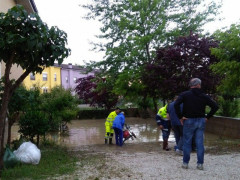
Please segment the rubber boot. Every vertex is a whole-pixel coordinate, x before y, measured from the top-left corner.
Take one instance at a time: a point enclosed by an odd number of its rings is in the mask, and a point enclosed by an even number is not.
[[[170,149],[168,147],[168,140],[164,140],[163,143],[163,150],[169,151]]]
[[[105,144],[108,144],[108,140],[110,133],[109,132],[105,135],[107,135],[105,138]]]
[[[113,145],[111,144],[113,144],[112,141],[113,133],[111,133],[110,136],[109,140],[109,144]]]

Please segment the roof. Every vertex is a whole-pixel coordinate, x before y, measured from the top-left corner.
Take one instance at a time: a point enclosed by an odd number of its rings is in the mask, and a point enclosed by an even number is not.
[[[22,5],[28,13],[38,13],[38,11],[35,3],[34,0],[15,0],[16,4]]]
[[[56,63],[53,65],[56,67],[61,67],[63,69],[67,69],[80,70],[87,70],[81,67],[82,66],[73,65],[69,63],[70,64],[63,64],[59,65]]]
[[[79,65],[72,65],[71,63],[67,64],[63,64],[59,65],[56,63],[54,63],[55,68],[56,67],[60,67],[62,69],[67,69],[65,70],[70,69],[78,71],[81,71],[85,73],[87,72],[87,69],[82,67]],[[98,72],[95,68],[92,72],[91,70],[91,73],[95,73],[94,74]]]

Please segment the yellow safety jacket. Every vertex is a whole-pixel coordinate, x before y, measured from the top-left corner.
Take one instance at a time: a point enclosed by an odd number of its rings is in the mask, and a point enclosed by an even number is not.
[[[111,127],[114,120],[117,115],[118,114],[114,111],[112,112],[108,115],[108,116],[106,120],[105,125],[111,125]]]
[[[167,117],[167,103],[164,107],[160,108],[157,114],[163,118],[166,119]]]

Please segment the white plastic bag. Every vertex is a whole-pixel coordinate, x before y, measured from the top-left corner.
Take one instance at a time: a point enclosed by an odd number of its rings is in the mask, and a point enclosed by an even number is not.
[[[39,149],[38,149],[36,145],[31,142],[26,142],[22,143],[20,147],[15,151],[13,152],[16,156],[18,160],[24,163],[30,164],[34,164],[35,165],[39,163],[41,157],[41,153]]]

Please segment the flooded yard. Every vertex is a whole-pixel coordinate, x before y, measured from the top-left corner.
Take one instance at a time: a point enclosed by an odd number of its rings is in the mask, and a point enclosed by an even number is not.
[[[57,177],[55,179],[79,179],[90,180],[94,179],[103,180],[110,179],[117,180],[126,179],[149,180],[170,180],[174,179],[187,180],[231,180],[240,179],[239,169],[240,155],[240,140],[226,138],[207,133],[205,135],[205,142],[206,148],[204,170],[200,171],[196,169],[197,157],[196,152],[192,152],[188,170],[181,168],[182,160],[182,156],[176,154],[173,150],[167,151],[162,151],[162,139],[161,132],[158,128],[154,119],[128,118],[127,116],[126,122],[130,127],[132,132],[136,134],[137,138],[133,140],[129,139],[122,148],[115,145],[104,145],[105,127],[105,119],[91,120],[73,120],[68,126],[68,131],[63,136],[58,133],[49,135],[48,138],[53,140],[59,144],[67,146],[70,152],[78,158],[78,169],[74,174]],[[18,128],[15,124],[12,130],[12,139],[19,138]],[[175,146],[173,133],[171,133],[169,140],[171,149]]]
[[[59,144],[63,144],[69,147],[75,147],[83,145],[91,145],[104,144],[105,130],[105,119],[98,119],[96,120],[91,119],[87,120],[73,120],[68,126],[68,130],[63,136],[58,133],[54,133],[48,136],[49,138],[53,140]],[[157,142],[162,141],[161,131],[158,128],[154,119],[130,118],[126,118],[126,124],[130,126],[131,131],[135,134],[137,138],[133,140],[129,139],[126,143],[130,143],[153,142]],[[12,139],[20,138],[17,132],[18,128],[16,124],[12,130]],[[173,142],[174,138],[173,133],[171,133],[169,141]],[[115,138],[114,141],[115,143]]]

